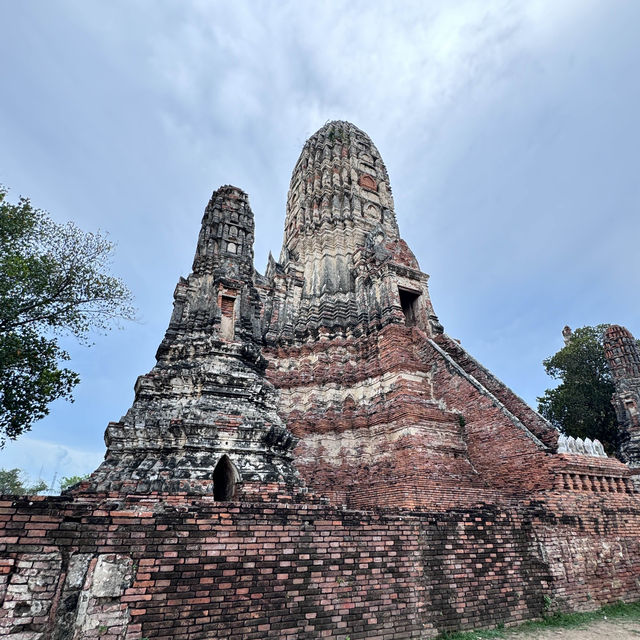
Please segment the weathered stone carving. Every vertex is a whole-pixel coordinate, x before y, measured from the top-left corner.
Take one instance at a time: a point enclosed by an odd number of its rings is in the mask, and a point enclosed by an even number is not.
[[[597,457],[607,457],[603,447],[600,441],[596,439],[592,440],[588,438],[583,439],[561,434],[558,439],[558,453],[565,453],[587,455]]]
[[[548,487],[557,482],[559,461],[548,454],[571,453],[573,465],[608,464],[600,442],[567,439],[468,354],[460,344],[446,335],[434,312],[427,287],[428,279],[399,233],[388,175],[380,154],[369,137],[350,122],[329,122],[307,140],[292,174],[280,263],[270,257],[266,275],[258,284],[264,307],[264,353],[270,363],[268,375],[280,392],[279,410],[293,433],[301,439],[296,451],[296,463],[309,486],[340,504],[355,506],[430,507],[444,499],[438,492],[455,487],[458,504],[482,487],[513,491]],[[627,474],[614,464],[602,474]]]
[[[430,333],[441,329],[432,307],[427,290],[428,276],[420,271],[417,261],[399,234],[388,175],[378,151],[366,134],[350,123],[340,121],[327,124],[307,141],[294,170],[288,195],[284,239],[279,265],[271,261],[266,273],[270,294],[264,296],[266,344],[300,342],[320,336],[358,336],[391,323],[404,322],[397,286],[404,284],[419,295],[416,304],[417,324]]]
[[[634,337],[626,328],[618,325],[611,325],[606,331],[604,343],[606,356],[614,379],[616,390],[612,400],[616,413],[619,425],[619,442],[618,449],[619,457],[640,474],[640,350]]]
[[[300,638],[353,632],[359,637],[433,637],[443,632],[541,617],[543,592],[559,607],[576,610],[640,596],[640,502],[626,464],[605,455],[599,442],[564,437],[444,332],[432,310],[425,274],[398,233],[386,170],[371,140],[350,123],[328,123],[308,141],[293,174],[281,262],[270,257],[264,278],[253,269],[253,218],[245,194],[234,187],[221,187],[207,205],[191,275],[176,286],[173,315],[151,372],[137,381],[135,403],[120,422],[108,425],[106,459],[90,479],[65,496],[1,499],[0,636],[16,640],[254,637]],[[609,349],[628,435],[626,454],[633,460],[637,420],[626,399],[635,400],[640,360],[625,330],[611,333]],[[296,464],[309,485],[331,502],[306,494],[291,461],[296,446]],[[280,400],[265,376],[266,371],[280,391]],[[291,429],[276,414],[276,402]]]
[[[179,281],[175,291],[173,313],[165,336],[157,352],[157,363],[150,373],[139,378],[135,386],[134,404],[120,422],[109,424],[105,436],[107,451],[105,460],[92,476],[87,491],[105,491],[215,493],[228,499],[245,483],[244,492],[253,483],[263,487],[270,483],[296,485],[300,483],[291,462],[291,451],[296,441],[275,411],[276,393],[265,377],[266,362],[260,352],[260,300],[253,283],[253,247],[254,219],[245,193],[227,185],[214,192],[204,214],[191,275]],[[224,454],[230,466],[224,473],[219,470],[219,481],[233,484],[217,492],[214,487],[214,471]]]
[[[588,474],[619,479],[629,472],[608,462],[599,442],[567,439],[468,354],[458,342],[446,335],[434,312],[427,285],[428,279],[399,233],[388,175],[379,153],[369,137],[351,123],[331,121],[308,140],[295,167],[288,196],[283,246],[278,263],[270,256],[265,277],[256,273],[253,263],[254,221],[245,193],[232,186],[215,191],[205,211],[191,275],[177,283],[172,316],[152,371],[137,380],[134,404],[120,422],[110,424],[104,437],[108,448],[104,463],[75,492],[210,494],[217,500],[268,494],[283,496],[302,486],[297,471],[318,494],[353,507],[429,508],[443,501],[441,491],[456,491],[455,503],[475,502],[478,490],[490,488],[509,492],[551,488],[570,472],[548,454],[571,454],[571,474],[583,463]],[[600,458],[607,469],[592,468]]]

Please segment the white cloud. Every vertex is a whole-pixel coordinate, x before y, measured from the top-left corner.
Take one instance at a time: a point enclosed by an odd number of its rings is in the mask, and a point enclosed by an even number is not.
[[[104,451],[83,450],[27,437],[22,437],[17,440],[9,443],[0,452],[0,468],[8,469],[17,468],[21,469],[33,480],[42,479],[50,485],[54,484],[56,489],[61,478],[90,473],[99,465],[104,456]]]

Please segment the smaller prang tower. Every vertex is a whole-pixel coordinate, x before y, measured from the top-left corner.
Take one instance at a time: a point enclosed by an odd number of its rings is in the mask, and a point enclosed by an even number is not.
[[[157,362],[152,371],[136,380],[134,404],[120,422],[110,423],[105,434],[107,449],[104,462],[77,491],[84,492],[212,494],[218,500],[278,495],[280,499],[301,485],[291,462],[291,451],[296,442],[276,412],[276,392],[265,376],[266,362],[260,351],[260,301],[253,283],[254,273],[253,260],[254,218],[245,193],[233,186],[224,186],[213,193],[204,214],[191,275],[186,280],[181,278],[175,290],[173,311],[168,329],[156,355]]]
[[[640,350],[634,337],[626,328],[618,325],[612,325],[607,329],[604,342],[606,355],[613,377],[616,390],[611,401],[615,408],[619,426],[619,434],[618,455],[632,470],[636,484],[640,484]]]

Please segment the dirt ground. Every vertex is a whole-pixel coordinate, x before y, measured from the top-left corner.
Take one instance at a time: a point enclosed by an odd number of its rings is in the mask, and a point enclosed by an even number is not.
[[[532,632],[522,632],[507,636],[511,640],[554,640],[640,640],[640,621],[619,619],[621,620],[596,621],[582,627],[567,629],[549,629]]]

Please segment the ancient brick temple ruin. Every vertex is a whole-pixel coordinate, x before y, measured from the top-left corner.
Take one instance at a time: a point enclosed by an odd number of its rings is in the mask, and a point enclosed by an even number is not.
[[[179,281],[174,294],[174,307],[168,329],[156,355],[157,363],[150,373],[136,380],[134,404],[120,422],[109,424],[105,436],[107,451],[104,462],[92,475],[84,493],[109,492],[147,494],[151,493],[214,495],[221,499],[243,499],[246,492],[285,491],[302,485],[291,463],[294,439],[276,410],[276,392],[265,376],[267,362],[261,353],[261,303],[254,281],[253,250],[254,222],[246,194],[233,187],[223,187],[214,193],[205,211],[191,275]]]
[[[620,429],[619,452],[619,458],[628,464],[632,472],[636,488],[640,491],[640,349],[637,342],[632,335],[626,328],[616,325],[611,325],[607,330],[605,337],[605,352],[614,380],[616,391],[612,400],[615,408]]]
[[[205,211],[191,275],[176,286],[173,313],[153,370],[136,381],[134,404],[120,421],[107,426],[105,460],[89,479],[61,497],[4,498],[1,505],[0,635],[14,640],[103,638],[108,640],[302,638],[378,639],[435,637],[439,632],[537,619],[548,610],[583,610],[621,599],[640,599],[640,502],[629,465],[606,455],[599,444],[566,439],[446,334],[434,313],[425,275],[398,230],[388,175],[378,151],[366,134],[347,122],[331,122],[309,138],[292,174],[281,259],[270,258],[264,277],[253,266],[254,219],[245,193],[230,185],[215,191]],[[638,358],[624,329],[610,331],[608,348],[620,382],[616,402],[624,434],[623,459],[638,470]]]

